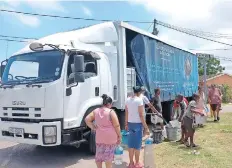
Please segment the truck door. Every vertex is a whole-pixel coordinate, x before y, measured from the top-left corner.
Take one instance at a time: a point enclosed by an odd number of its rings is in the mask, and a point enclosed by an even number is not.
[[[64,97],[64,123],[64,127],[68,128],[77,126],[78,127],[80,125],[67,126],[65,123],[73,123],[71,122],[72,120],[74,124],[75,123],[80,120],[82,120],[82,116],[80,114],[80,110],[84,105],[87,101],[92,101],[90,100],[100,96],[100,81],[99,74],[98,61],[94,59],[88,58],[85,57],[85,73],[84,71],[85,78],[85,82],[81,83],[79,83],[75,87],[74,81],[72,77],[70,77],[73,71],[72,68],[74,61],[74,57],[71,55],[69,58],[67,66],[67,72],[66,89]]]

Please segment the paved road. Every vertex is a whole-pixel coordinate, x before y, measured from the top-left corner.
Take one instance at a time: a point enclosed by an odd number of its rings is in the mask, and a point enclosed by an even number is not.
[[[47,148],[31,145],[19,144],[10,142],[6,142],[0,141],[0,168],[33,168],[31,167],[38,168],[76,168],[82,166],[82,168],[96,168],[93,156],[89,155],[86,150],[86,146],[80,147],[82,148],[77,149],[73,147],[53,147]],[[224,105],[223,108],[223,112],[232,112],[232,105]],[[126,152],[124,157],[127,162],[127,154]],[[124,166],[119,168],[124,168],[126,167],[124,162]]]
[[[0,168],[42,168],[40,167],[47,168],[81,168],[79,167],[86,168],[95,168],[94,157],[90,155],[86,151],[86,146],[80,147],[82,148],[77,149],[73,147],[51,147],[47,148],[38,146],[31,145],[19,144],[10,142],[0,141]],[[126,168],[126,163],[123,163],[123,166],[119,168]],[[127,153],[125,153],[125,159],[126,157]],[[115,165],[114,168],[118,168]]]
[[[223,105],[222,110],[222,112],[232,112],[232,104],[226,104],[228,105]]]

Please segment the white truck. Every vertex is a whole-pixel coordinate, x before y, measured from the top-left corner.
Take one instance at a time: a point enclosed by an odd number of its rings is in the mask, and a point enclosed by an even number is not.
[[[167,45],[151,34],[123,22],[107,22],[77,30],[54,34],[32,42],[9,58],[1,63],[1,75],[2,81],[0,91],[0,140],[4,140],[28,144],[32,144],[44,146],[69,145],[78,146],[83,143],[88,143],[90,152],[95,153],[95,134],[88,129],[84,121],[86,115],[102,104],[101,94],[107,94],[112,97],[114,102],[113,106],[119,116],[120,122],[123,128],[125,103],[128,93],[132,91],[132,87],[136,85],[136,80],[141,82],[143,77],[140,73],[133,56],[129,56],[127,47],[134,46],[128,43],[137,35],[141,35]],[[170,103],[173,99],[173,97],[168,100],[163,99],[168,109],[170,108]]]

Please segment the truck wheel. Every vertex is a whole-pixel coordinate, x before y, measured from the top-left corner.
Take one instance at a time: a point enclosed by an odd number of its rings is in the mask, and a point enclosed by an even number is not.
[[[96,140],[95,136],[96,138],[95,134],[96,135],[94,131],[91,131],[89,138],[89,150],[91,154],[95,155],[96,151],[96,143],[95,138]]]

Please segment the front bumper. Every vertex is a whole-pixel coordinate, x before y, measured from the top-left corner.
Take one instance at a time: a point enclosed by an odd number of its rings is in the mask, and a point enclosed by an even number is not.
[[[56,146],[61,144],[61,122],[59,121],[54,122],[50,122],[30,123],[24,123],[16,122],[0,121],[0,140],[12,141],[14,142],[21,143],[38,145],[45,146]],[[56,139],[57,139],[56,143],[47,145],[43,143],[43,127],[45,126],[56,126],[57,130],[57,135]],[[20,128],[24,130],[24,133],[20,136],[19,136],[15,134],[9,133],[9,128]]]

